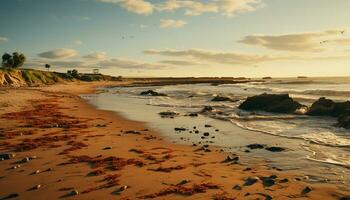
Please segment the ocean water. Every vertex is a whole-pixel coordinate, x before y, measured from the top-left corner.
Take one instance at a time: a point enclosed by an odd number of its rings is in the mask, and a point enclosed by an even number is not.
[[[103,93],[84,96],[92,103],[102,109],[118,111],[131,119],[145,122],[158,130],[172,141],[191,144],[201,141],[201,137],[191,134],[184,135],[174,133],[173,129],[177,126],[188,128],[195,126],[201,127],[208,123],[221,130],[218,131],[202,129],[215,136],[211,143],[228,151],[244,152],[246,144],[258,143],[281,146],[287,148],[287,152],[273,153],[261,150],[252,152],[246,162],[254,163],[255,159],[264,159],[272,166],[276,166],[288,170],[302,170],[306,176],[319,181],[331,181],[349,184],[350,180],[350,130],[335,127],[336,119],[329,117],[313,117],[301,115],[278,114],[262,112],[248,112],[238,109],[239,104],[249,96],[265,93],[289,93],[291,97],[305,105],[310,105],[320,97],[326,97],[338,101],[350,100],[350,77],[339,77],[335,78],[272,79],[265,82],[254,82],[239,84],[227,84],[214,86],[209,84],[178,85],[143,87],[125,87],[105,88]],[[140,96],[139,93],[149,89],[168,94],[164,97],[158,97]],[[205,106],[212,106],[214,110],[198,117],[187,117],[188,113],[200,111]],[[180,114],[173,119],[161,118],[157,113],[162,111],[175,111]],[[215,95],[226,96],[239,101],[236,102],[212,102],[211,100]]]

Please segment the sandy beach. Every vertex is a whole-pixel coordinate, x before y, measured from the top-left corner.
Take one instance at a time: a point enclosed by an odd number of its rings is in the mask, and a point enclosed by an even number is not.
[[[341,199],[350,195],[350,192],[330,184],[313,184],[304,182],[300,176],[276,169],[267,168],[263,161],[257,165],[247,167],[240,162],[240,155],[232,155],[227,159],[228,154],[214,147],[204,148],[200,146],[188,146],[169,143],[161,138],[159,133],[149,129],[144,123],[129,120],[121,117],[118,113],[98,110],[79,97],[79,95],[93,93],[97,87],[111,85],[107,82],[97,83],[68,83],[42,87],[12,89],[4,87],[1,91],[0,110],[1,154],[16,154],[10,159],[1,161],[0,194],[1,199],[11,198],[24,199],[157,199],[321,199]]]

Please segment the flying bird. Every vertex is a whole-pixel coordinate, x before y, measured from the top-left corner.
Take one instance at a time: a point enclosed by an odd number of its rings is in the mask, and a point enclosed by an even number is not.
[[[320,44],[323,44],[328,42],[328,40],[323,40],[325,41],[321,41]]]
[[[339,32],[343,35],[344,35],[345,31],[345,30]]]

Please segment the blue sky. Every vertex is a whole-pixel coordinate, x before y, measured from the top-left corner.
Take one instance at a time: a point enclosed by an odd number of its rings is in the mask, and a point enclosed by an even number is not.
[[[0,20],[2,27],[0,31],[0,53],[18,51],[22,52],[29,58],[25,67],[42,68],[43,64],[50,63],[56,71],[64,71],[71,68],[77,68],[81,71],[89,71],[93,68],[100,68],[102,72],[115,75],[132,76],[247,76],[251,77],[268,76],[295,76],[299,75],[318,76],[329,76],[350,75],[350,1],[346,0],[225,0],[167,0],[161,1],[131,0],[1,0]]]

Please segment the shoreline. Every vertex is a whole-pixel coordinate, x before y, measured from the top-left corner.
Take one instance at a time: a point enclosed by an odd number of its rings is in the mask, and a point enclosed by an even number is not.
[[[18,152],[15,158],[2,161],[0,185],[2,189],[0,193],[1,198],[14,193],[19,193],[18,199],[24,199],[71,198],[70,194],[76,188],[79,192],[76,199],[107,199],[111,198],[130,199],[142,198],[169,199],[180,199],[186,196],[201,199],[246,199],[267,198],[266,194],[274,199],[288,199],[292,198],[311,199],[338,199],[350,194],[350,191],[343,191],[330,184],[313,184],[295,180],[299,176],[287,172],[269,169],[262,163],[257,166],[251,166],[249,170],[243,165],[232,162],[223,162],[227,155],[214,148],[210,148],[212,152],[204,152],[198,147],[174,144],[163,140],[158,133],[148,129],[144,123],[129,120],[112,111],[99,110],[78,95],[96,92],[97,87],[117,84],[104,82],[102,83],[71,83],[35,88],[1,89],[1,117],[0,122],[3,132],[10,132],[9,137],[1,140],[1,152],[9,150],[25,139],[29,139],[33,143],[38,142],[34,149]],[[21,167],[14,169],[8,169],[17,165],[13,163],[34,155],[38,156],[27,163],[20,163]],[[273,186],[263,186],[264,178],[276,175]],[[249,186],[243,186],[249,176],[253,179],[259,177],[255,183]],[[33,127],[22,126],[29,122],[35,122]],[[47,127],[48,123],[58,123],[57,127]],[[312,188],[308,193],[302,194],[306,187]],[[241,186],[241,190],[231,188],[237,185]],[[26,116],[17,114],[27,110]],[[38,189],[30,190],[37,185],[41,185]],[[289,182],[281,183],[286,177]],[[58,136],[53,139],[49,137],[53,135]]]

